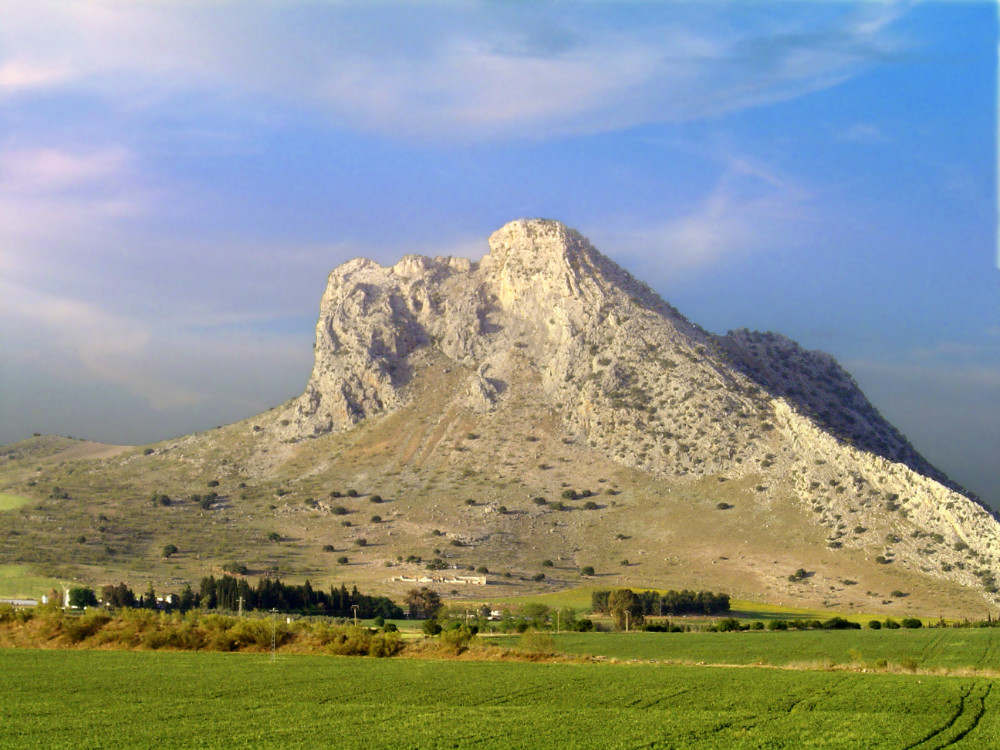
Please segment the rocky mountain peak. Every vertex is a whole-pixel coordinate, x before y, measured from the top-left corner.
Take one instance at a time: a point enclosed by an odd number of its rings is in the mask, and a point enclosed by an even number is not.
[[[852,378],[828,354],[806,350],[783,335],[740,330],[716,337],[691,323],[644,284],[597,251],[581,234],[553,220],[523,219],[509,223],[489,237],[489,253],[479,261],[409,255],[388,269],[368,260],[352,260],[330,273],[316,329],[315,366],[304,394],[282,410],[276,435],[290,441],[347,429],[364,420],[403,409],[422,393],[413,385],[446,373],[451,388],[440,408],[451,419],[491,419],[502,432],[544,413],[558,422],[568,444],[584,447],[624,468],[660,478],[751,482],[765,499],[780,491],[796,497],[828,532],[831,548],[868,545],[864,538],[847,539],[847,517],[856,529],[897,528],[882,517],[885,507],[902,513],[915,528],[909,538],[892,531],[896,553],[919,554],[919,540],[929,533],[1000,559],[1000,532],[991,515],[950,484],[871,405]],[[942,552],[940,573],[968,577],[957,554]]]

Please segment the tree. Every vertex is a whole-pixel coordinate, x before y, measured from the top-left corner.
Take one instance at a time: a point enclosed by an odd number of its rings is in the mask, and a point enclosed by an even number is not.
[[[611,592],[608,598],[608,609],[615,621],[616,627],[620,629],[631,628],[641,625],[643,621],[642,604],[631,589],[618,589]]]
[[[182,612],[186,612],[197,606],[197,598],[189,582],[187,583],[181,593],[179,600],[179,608]]]
[[[153,609],[157,609],[156,596],[152,581],[151,580],[146,592],[143,596],[140,605],[142,608]]]
[[[116,585],[108,585],[102,588],[102,598],[106,606],[114,608],[129,608],[134,607],[136,602],[134,593],[123,581]]]
[[[97,606],[98,602],[94,591],[87,587],[74,587],[69,589],[69,606],[75,608],[83,608],[89,606]]]
[[[427,586],[416,589],[411,589],[406,595],[404,602],[408,608],[410,618],[416,618],[427,619],[434,618],[443,605],[438,594]]]

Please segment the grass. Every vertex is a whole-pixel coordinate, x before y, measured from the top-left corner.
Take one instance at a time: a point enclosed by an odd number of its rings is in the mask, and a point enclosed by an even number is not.
[[[595,655],[625,660],[655,660],[680,663],[783,666],[802,665],[874,667],[883,659],[888,667],[911,663],[921,670],[963,670],[972,669],[1000,672],[1000,628],[925,628],[917,630],[871,630],[716,633],[698,632],[673,634],[651,633],[566,633],[553,636],[556,648],[565,653]]]
[[[962,739],[965,747],[992,747],[1000,727],[1000,695],[982,678],[674,666],[655,664],[576,664],[397,660],[288,655],[246,655],[132,652],[3,650],[0,683],[6,699],[0,705],[0,748],[34,747],[87,749],[144,747],[199,748],[509,748],[513,747],[616,748],[756,748],[761,747],[890,748],[946,745]]]
[[[552,608],[570,607],[582,612],[588,612],[591,607],[591,596],[595,590],[620,588],[617,586],[583,586],[557,592],[519,596],[491,598],[489,603],[519,605],[534,603],[540,603]],[[830,610],[825,610],[767,604],[747,600],[731,599],[731,616],[743,619],[827,619],[832,615]],[[850,618],[865,621],[872,617],[851,613]],[[654,590],[650,587],[632,586],[635,591]]]
[[[0,565],[0,597],[11,598],[39,598],[54,588],[60,590],[62,582],[57,579],[34,574],[28,566],[7,564],[9,565]]]
[[[4,493],[0,493],[0,512],[10,510],[14,510],[31,502],[31,499],[26,497]]]

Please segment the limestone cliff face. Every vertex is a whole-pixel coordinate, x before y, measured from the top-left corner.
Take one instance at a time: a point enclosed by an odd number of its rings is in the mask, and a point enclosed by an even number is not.
[[[428,360],[444,360],[467,374],[464,387],[454,393],[454,406],[488,415],[531,383],[563,422],[567,440],[581,441],[621,464],[662,476],[760,477],[760,492],[794,492],[829,532],[829,545],[878,549],[884,561],[902,560],[928,574],[976,583],[976,566],[963,547],[970,547],[983,565],[1000,559],[1000,527],[992,516],[936,470],[874,409],[852,379],[828,354],[806,351],[783,336],[739,331],[716,337],[692,324],[651,290],[594,249],[582,235],[552,220],[517,220],[489,237],[489,254],[477,263],[462,259],[407,256],[391,267],[356,259],[333,271],[322,299],[316,333],[314,370],[304,393],[283,412],[281,435],[288,440],[347,429],[360,421],[398,409],[409,399],[408,385]]]

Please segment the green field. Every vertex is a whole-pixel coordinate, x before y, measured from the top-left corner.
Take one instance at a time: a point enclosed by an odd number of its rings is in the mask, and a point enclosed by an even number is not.
[[[919,669],[974,669],[1000,672],[1000,628],[925,628],[917,630],[870,630],[713,633],[707,632],[675,633],[566,633],[553,636],[557,650],[564,653],[597,655],[624,660],[655,660],[679,663],[737,665],[768,665],[775,666],[874,665],[881,659],[891,666],[912,660]]]
[[[39,598],[54,588],[60,591],[61,584],[59,580],[52,578],[33,574],[28,566],[8,564],[0,566],[0,597],[17,597]]]
[[[715,668],[645,664],[574,664],[408,660],[279,655],[275,663],[266,655],[78,651],[0,650],[0,748],[342,748],[805,748],[993,748],[1000,739],[1000,694],[986,678],[738,668]]]
[[[15,495],[0,493],[0,512],[8,510],[12,510],[18,508],[31,502],[30,498]]]

